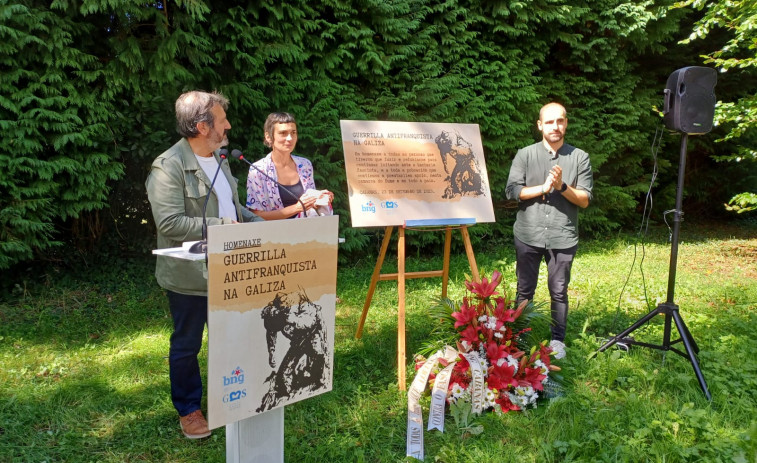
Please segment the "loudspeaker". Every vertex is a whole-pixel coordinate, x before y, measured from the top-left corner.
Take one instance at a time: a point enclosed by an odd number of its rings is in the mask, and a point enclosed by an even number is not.
[[[663,115],[664,123],[669,129],[689,134],[703,134],[708,132],[712,129],[716,99],[714,90],[717,80],[717,72],[711,68],[692,66],[676,70],[669,76],[664,93],[665,97]]]

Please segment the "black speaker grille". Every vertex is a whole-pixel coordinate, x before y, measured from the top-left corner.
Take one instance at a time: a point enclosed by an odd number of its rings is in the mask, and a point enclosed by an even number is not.
[[[690,134],[701,134],[709,132],[712,128],[716,101],[714,90],[717,80],[717,74],[714,69],[703,67],[692,66],[679,69],[673,72],[668,79],[665,92],[666,100],[664,122],[669,129]]]

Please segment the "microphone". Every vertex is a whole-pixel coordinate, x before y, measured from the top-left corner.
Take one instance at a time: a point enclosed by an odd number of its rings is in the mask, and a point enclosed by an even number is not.
[[[301,199],[285,186],[279,183],[279,182],[268,175],[244,157],[241,151],[237,149],[231,151],[231,156],[237,159],[241,160],[245,162],[268,179],[275,183],[279,187],[288,193],[291,197],[296,198],[302,207],[304,213],[306,210],[305,206]]]
[[[220,162],[219,162],[213,178],[211,182],[210,188],[205,200],[203,208],[202,225],[202,239],[191,246],[188,250],[189,253],[198,254],[207,253],[207,232],[206,213],[208,202],[213,190],[213,186],[220,171],[223,161],[227,158],[228,150],[222,148],[219,152]]]

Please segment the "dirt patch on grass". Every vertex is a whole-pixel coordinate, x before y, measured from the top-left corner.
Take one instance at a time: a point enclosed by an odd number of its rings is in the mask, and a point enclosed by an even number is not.
[[[757,281],[757,239],[750,240],[732,240],[714,241],[706,245],[705,250],[697,246],[683,250],[679,259],[679,265],[690,271],[698,272],[715,277],[722,278],[737,276],[744,279]]]
[[[724,248],[721,252],[724,256],[729,257],[750,259],[756,268],[757,266],[757,245],[740,244],[736,244],[729,247]]]

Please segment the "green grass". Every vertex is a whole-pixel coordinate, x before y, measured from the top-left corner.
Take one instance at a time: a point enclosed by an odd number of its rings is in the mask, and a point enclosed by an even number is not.
[[[700,349],[699,361],[713,399],[710,403],[703,396],[689,361],[675,354],[636,346],[627,353],[612,348],[589,360],[606,336],[619,332],[667,298],[669,246],[665,241],[667,230],[655,232],[645,248],[643,283],[638,268],[642,250],[636,247],[636,265],[620,298],[634,255],[634,243],[623,237],[581,243],[573,272],[568,333],[569,356],[561,364],[568,393],[525,413],[485,414],[475,420],[485,431],[475,437],[458,430],[448,415],[445,433],[425,433],[426,461],[455,462],[484,461],[546,462],[581,461],[614,462],[681,462],[688,461],[757,462],[757,339],[757,229],[753,228],[706,230],[682,226],[674,300]],[[152,259],[111,263],[80,279],[57,273],[35,284],[20,284],[0,305],[0,462],[224,462],[226,437],[222,428],[201,442],[183,439],[169,396],[167,356],[171,323],[165,297],[152,278]],[[302,462],[392,462],[405,460],[406,395],[396,387],[396,283],[380,281],[361,340],[354,337],[373,267],[370,258],[339,268],[334,391],[286,408],[286,460]],[[412,355],[428,340],[433,324],[424,311],[440,293],[439,279],[408,280],[407,303],[408,382],[412,380]],[[500,249],[476,249],[479,268],[485,275],[500,269],[511,296],[515,287],[513,250],[510,246]],[[449,294],[456,301],[463,295],[467,261],[462,253],[453,257]],[[662,316],[633,333],[637,339],[660,344],[663,331]],[[441,268],[440,257],[411,257],[407,271]],[[535,301],[547,301],[546,284],[540,283]],[[393,271],[390,260],[383,271]]]

